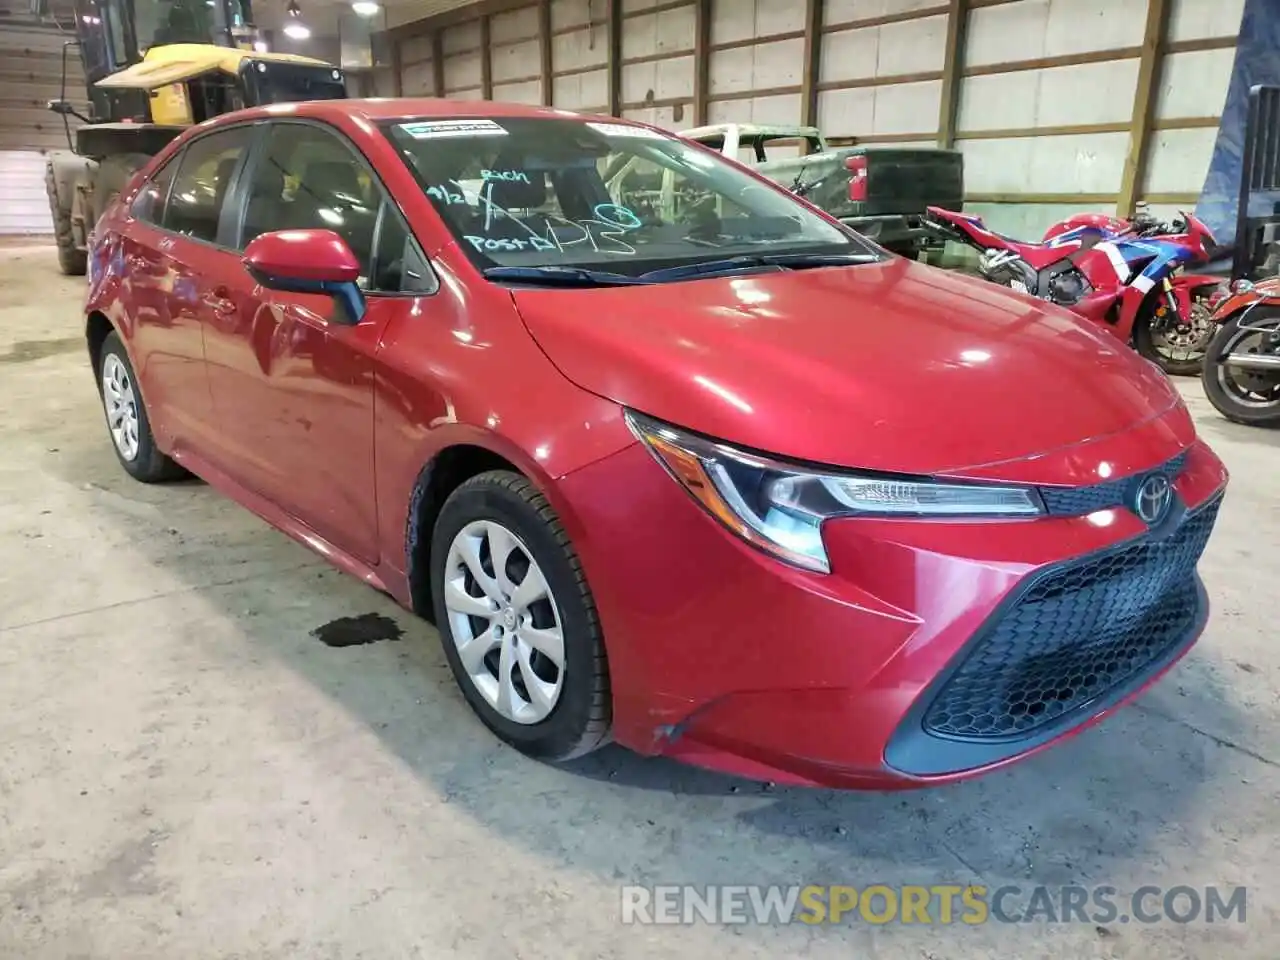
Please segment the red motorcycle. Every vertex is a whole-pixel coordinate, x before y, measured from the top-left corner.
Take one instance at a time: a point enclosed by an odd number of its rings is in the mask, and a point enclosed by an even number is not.
[[[993,282],[1062,305],[1104,326],[1170,374],[1197,374],[1216,328],[1212,318],[1214,300],[1221,295],[1222,278],[1188,272],[1187,266],[1209,262],[1217,246],[1211,231],[1193,215],[1183,214],[1170,225],[1142,215],[1129,221],[1098,214],[1079,214],[1052,226],[1040,243],[1019,242],[990,230],[979,217],[930,206],[929,222],[948,237],[978,249],[980,275]]]

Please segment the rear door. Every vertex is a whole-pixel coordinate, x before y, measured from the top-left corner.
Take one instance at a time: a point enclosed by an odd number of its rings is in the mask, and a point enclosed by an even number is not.
[[[162,225],[173,183],[181,158],[180,154],[168,161],[142,188],[130,208],[128,224],[122,232],[121,250],[129,292],[124,299],[129,321],[128,347],[148,409],[152,427],[167,448],[189,446],[211,420],[211,406],[204,368],[202,337],[198,317],[173,310],[174,289],[181,290],[180,267],[172,255],[176,238]]]
[[[220,260],[238,261],[238,255],[219,244],[219,222],[226,207],[225,197],[244,158],[252,135],[250,126],[222,129],[193,140],[164,169],[172,172],[163,208],[154,225],[138,228],[147,238],[133,254],[139,259],[130,266],[143,279],[154,321],[139,325],[138,339],[145,344],[147,405],[158,404],[177,449],[188,448],[206,460],[215,451],[217,433],[205,363],[203,322],[205,306],[212,294],[206,275]],[[154,184],[156,191],[164,186],[157,180]]]

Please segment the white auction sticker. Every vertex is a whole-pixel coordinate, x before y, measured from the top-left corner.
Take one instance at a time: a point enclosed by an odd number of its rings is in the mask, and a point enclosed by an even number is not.
[[[587,122],[586,126],[605,136],[626,137],[665,140],[669,138],[659,132],[645,127],[622,124],[594,122]]]
[[[444,120],[422,121],[399,124],[400,129],[415,139],[426,139],[448,137],[499,135],[508,135],[508,131],[492,120],[482,119],[463,119],[461,120]]]

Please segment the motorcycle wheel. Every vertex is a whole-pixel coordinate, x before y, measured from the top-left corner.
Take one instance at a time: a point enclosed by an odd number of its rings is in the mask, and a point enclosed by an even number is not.
[[[1241,314],[1234,316],[1222,325],[1210,344],[1202,375],[1202,381],[1207,397],[1218,411],[1228,419],[1239,423],[1267,427],[1280,427],[1280,368],[1273,373],[1230,366],[1223,361],[1230,353],[1259,354],[1280,357],[1280,345],[1269,343],[1274,332],[1255,328],[1255,324],[1272,319],[1280,329],[1280,310],[1263,311],[1255,310],[1249,314],[1250,326],[1242,329],[1240,325]]]
[[[1174,325],[1162,323],[1155,313],[1158,301],[1153,298],[1143,305],[1143,309],[1135,324],[1133,335],[1135,348],[1141,355],[1154,362],[1167,374],[1173,376],[1195,376],[1201,372],[1215,329],[1207,298],[1198,296],[1192,302],[1191,317],[1187,323]]]

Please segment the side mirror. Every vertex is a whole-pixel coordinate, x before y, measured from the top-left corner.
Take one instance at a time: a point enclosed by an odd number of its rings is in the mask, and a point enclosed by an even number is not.
[[[359,262],[344,239],[334,231],[323,229],[300,229],[269,232],[256,237],[246,248],[243,259],[244,266],[255,281],[267,288],[288,292],[321,294],[333,297],[349,324],[359,323],[365,312],[365,299],[357,283],[361,270]]]
[[[64,117],[73,117],[87,123],[93,123],[92,119],[82,114],[68,101],[61,99],[53,99],[46,102],[46,107],[54,113]]]

